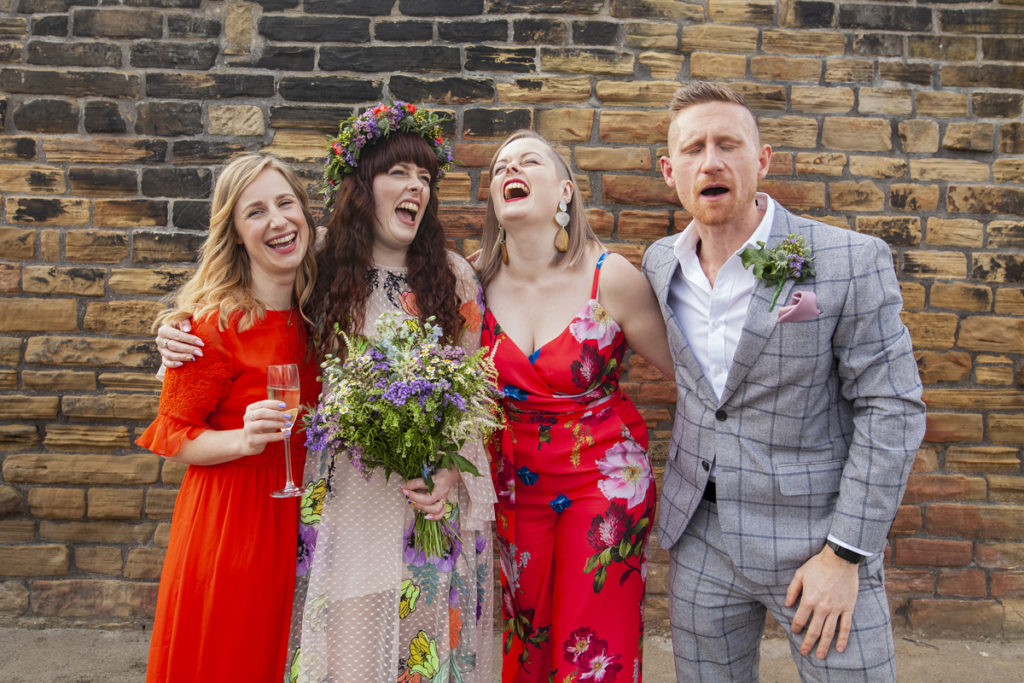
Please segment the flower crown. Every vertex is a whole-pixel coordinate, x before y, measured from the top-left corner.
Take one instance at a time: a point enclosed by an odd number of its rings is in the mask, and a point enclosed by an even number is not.
[[[445,119],[435,113],[417,110],[416,105],[400,101],[389,104],[381,102],[357,116],[353,115],[339,123],[339,134],[328,144],[328,156],[322,189],[326,209],[330,209],[333,204],[336,190],[346,175],[354,173],[363,149],[380,141],[393,132],[406,132],[414,134],[425,140],[433,150],[438,160],[438,172],[436,180],[440,180],[451,166],[452,156],[450,144],[444,139],[441,124]]]

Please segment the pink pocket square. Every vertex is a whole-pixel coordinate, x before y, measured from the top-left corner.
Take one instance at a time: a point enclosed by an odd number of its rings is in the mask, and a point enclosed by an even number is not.
[[[817,306],[816,297],[815,293],[810,291],[796,291],[792,295],[789,305],[779,309],[778,323],[798,322],[812,319],[821,313]]]

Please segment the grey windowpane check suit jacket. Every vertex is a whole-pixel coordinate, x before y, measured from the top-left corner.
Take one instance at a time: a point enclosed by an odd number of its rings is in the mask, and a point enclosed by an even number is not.
[[[678,266],[672,247],[677,236],[666,237],[651,245],[644,257],[643,272],[652,285],[666,319],[677,384],[676,412],[659,509],[658,536],[661,546],[671,548],[681,536],[698,505],[709,476],[704,464],[716,463],[718,514],[728,552],[740,573],[763,585],[786,585],[797,568],[822,549],[827,535],[874,554],[878,564],[926,423],[922,389],[908,331],[900,319],[902,300],[889,248],[882,240],[796,216],[776,204],[769,249],[791,233],[804,237],[815,262],[816,276],[801,283],[786,282],[773,312],[768,309],[775,288],[757,283],[721,400],[714,394],[667,303],[669,285]],[[814,291],[821,314],[806,321],[778,323],[778,310],[790,301],[794,291]]]

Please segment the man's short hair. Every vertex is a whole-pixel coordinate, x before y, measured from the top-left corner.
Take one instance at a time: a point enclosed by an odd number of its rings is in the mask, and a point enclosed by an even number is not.
[[[748,110],[753,117],[753,113],[744,97],[739,93],[723,85],[703,80],[695,80],[675,91],[670,107],[670,120],[674,119],[679,112],[689,107],[710,102],[723,102],[737,104]]]

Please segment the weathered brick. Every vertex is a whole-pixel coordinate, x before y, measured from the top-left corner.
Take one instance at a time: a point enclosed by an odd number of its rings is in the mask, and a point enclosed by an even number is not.
[[[509,109],[475,108],[466,110],[463,114],[463,137],[468,138],[481,139],[479,138],[501,139],[518,129],[525,128],[531,128],[531,112],[526,109]]]
[[[877,212],[883,208],[885,196],[881,189],[871,181],[837,181],[829,184],[829,195],[830,205],[833,210],[846,211],[864,211]],[[898,241],[889,243],[899,244],[907,242],[902,241],[910,238],[910,244],[917,244],[920,240],[920,230],[919,219],[912,219],[918,222],[916,226],[911,222],[897,221],[894,226],[892,219],[879,219],[863,217],[858,217],[858,232],[866,232],[877,235],[879,230],[895,235]],[[864,229],[861,228],[861,220],[865,221]]]
[[[919,34],[907,36],[908,46],[907,56],[913,59],[927,59],[944,62],[951,61],[973,61],[978,55],[978,47],[975,39],[954,37],[946,35],[941,36]]]
[[[679,86],[675,81],[619,81],[599,80],[596,85],[596,93],[599,99],[608,104],[628,105],[636,107],[641,106],[648,106],[663,109],[671,100],[674,93]]]
[[[173,73],[151,72],[146,74],[146,94],[153,99],[186,100],[224,99],[235,97],[269,97],[274,95],[274,80],[272,76],[231,73],[199,73],[177,72]],[[292,80],[281,78],[280,94],[285,95],[285,82]],[[182,109],[191,115],[192,108]],[[154,119],[155,122],[163,122],[163,119]],[[154,117],[160,112],[152,111]],[[165,106],[161,103],[155,106]]]
[[[36,445],[39,440],[38,430],[35,426],[27,425],[0,425],[0,450],[15,448],[22,449]]]
[[[895,33],[864,32],[864,33],[853,33],[853,53],[859,56],[872,57],[905,57],[904,40],[902,35]]]
[[[776,20],[775,12],[776,6],[774,2],[768,2],[764,0],[750,2],[743,0],[708,0],[708,15],[713,22],[720,23],[754,24],[773,25]]]
[[[668,212],[634,211],[625,210],[619,214],[618,227],[618,238],[622,240],[631,240],[652,241],[665,235],[670,223]]]
[[[121,51],[116,44],[101,42],[77,42],[32,40],[27,45],[27,63],[46,66],[101,67],[119,68],[122,64]]]
[[[897,210],[918,212],[927,211],[935,211],[939,201],[939,187],[934,185],[895,184],[890,186],[889,193],[889,203],[890,207]]]
[[[905,310],[918,310],[924,308],[925,304],[925,289],[923,285],[919,283],[907,282],[900,282],[900,289],[903,302],[903,306]]]
[[[605,21],[572,21],[572,35],[574,43],[584,45],[615,45],[618,32],[618,23]]]
[[[928,570],[910,570],[891,568],[887,568],[885,574],[886,591],[890,594],[905,595],[916,595],[929,596],[933,595],[935,580],[933,572]]]
[[[44,544],[37,545],[17,546],[0,545],[0,576],[45,576],[64,575],[68,574],[69,558],[69,551],[66,545]]]
[[[88,515],[89,519],[140,519],[142,511],[143,489],[127,489],[123,487],[110,488],[90,488],[87,495]]]
[[[925,441],[932,443],[976,442],[981,440],[983,436],[983,422],[981,414],[945,413],[930,410],[926,418],[926,428]],[[974,471],[969,469],[951,467],[947,457],[947,466],[953,471]]]
[[[934,66],[930,63],[912,63],[901,60],[897,62],[879,62],[878,67],[880,77],[885,80],[903,83],[910,83],[920,86],[927,86],[932,83]]]
[[[992,413],[988,417],[986,436],[992,443],[1009,443],[1024,444],[1024,415],[1014,414],[1004,414]]]
[[[995,124],[986,123],[950,122],[947,126],[942,145],[944,149],[960,151],[992,152],[995,147]]]
[[[668,128],[668,116],[667,111],[629,111],[609,110],[600,112],[598,136],[603,143],[648,144],[655,144],[666,141]]]
[[[985,385],[999,385],[1008,386],[1014,383],[1013,368],[1006,366],[989,366],[979,365],[975,373],[975,380],[978,384]]]
[[[887,179],[898,178],[906,175],[908,168],[908,163],[904,159],[882,157],[851,155],[849,159],[849,167],[850,173],[856,176],[864,176]]]
[[[47,370],[27,370],[22,370],[22,384],[25,389],[66,391],[93,391],[96,387],[95,375],[91,372],[81,372],[66,370],[51,371]]]
[[[30,589],[31,601],[36,615],[52,617],[90,617],[151,619],[154,613],[158,586],[156,582],[134,582],[110,580],[92,580],[74,579],[61,581],[39,580],[33,582]]]
[[[130,63],[133,67],[147,69],[161,68],[166,69],[207,70],[215,65],[219,52],[217,44],[212,42],[199,42],[195,41],[174,43],[166,40],[157,41],[134,41],[131,45],[129,53]]]
[[[132,260],[137,263],[181,262],[185,261],[190,262],[195,260],[205,239],[204,235],[194,234],[139,231],[134,234],[132,254]]]
[[[389,87],[394,96],[407,101],[424,102],[434,102],[444,104],[465,104],[477,102],[490,102],[494,100],[495,84],[487,79],[453,78],[427,79],[395,74],[390,79]]]
[[[989,166],[982,162],[960,159],[930,158],[932,159],[911,159],[910,164],[911,177],[918,180],[983,181],[989,178]]]
[[[970,354],[961,351],[943,352],[922,350],[914,352],[922,381],[926,384],[932,384],[940,382],[963,382],[969,377],[972,367]],[[934,301],[932,305],[937,305]]]
[[[121,548],[112,546],[91,546],[74,548],[74,564],[81,572],[111,575],[121,575],[123,563]]]
[[[65,252],[67,260],[81,262],[106,263],[119,263],[129,256],[129,241],[127,235],[119,232],[92,230],[77,230],[66,235]]]
[[[678,204],[678,199],[673,189],[668,187],[662,179],[649,176],[604,174],[602,180],[604,193],[603,201],[631,205],[656,204]]]
[[[54,519],[80,519],[84,517],[85,511],[85,501],[84,492],[79,489],[33,488],[28,491],[28,502],[31,513],[36,517]]]
[[[686,51],[704,50],[720,52],[754,53],[756,49],[758,30],[753,27],[745,27],[709,24],[683,26],[682,49]],[[784,50],[772,50],[778,52],[787,52]]]
[[[656,18],[675,19],[691,21],[700,21],[704,15],[702,6],[698,3],[688,2],[681,0],[612,0],[610,6],[610,13],[612,17],[630,18]],[[543,4],[552,7],[566,6],[565,0],[556,3],[538,2],[529,4]],[[592,6],[600,7],[602,3],[598,2],[590,2]]]
[[[1024,572],[1018,571],[1000,571],[991,573],[991,582],[990,593],[993,598],[1004,598],[1009,597],[1024,598]],[[1016,633],[1019,634],[1023,632],[1024,620],[1020,619],[1024,611],[1024,602],[1015,601],[1014,608],[1018,613],[1014,617]],[[1004,636],[1010,635],[1011,627],[1006,624],[1012,619],[1008,614],[1004,626]],[[1007,601],[1003,601],[1004,610],[1009,611]]]
[[[351,109],[343,107],[333,107],[286,105],[270,107],[269,127],[276,130],[283,129],[292,129],[317,130],[332,136],[337,134],[338,126],[338,121],[343,120],[353,113]],[[175,161],[180,163],[179,152],[186,148],[179,141],[175,146]],[[197,145],[193,145],[191,155],[202,153],[201,148]]]
[[[175,290],[192,274],[193,269],[188,267],[162,267],[135,269],[130,268],[120,269],[111,273],[108,284],[112,291],[119,294],[141,294],[145,295],[166,294]]]
[[[992,253],[990,254],[973,254],[972,259],[972,277],[980,280],[992,282],[1024,282],[1024,257],[1018,253]]]
[[[548,140],[554,142],[584,142],[590,139],[594,123],[594,109],[581,109],[556,108],[537,112],[536,119],[536,130]]]
[[[45,429],[44,445],[48,448],[55,450],[99,450],[108,451],[121,448],[127,448],[131,447],[130,432],[127,427],[106,427],[93,425],[83,426],[50,424]]]
[[[1024,353],[1024,319],[1009,319],[1001,317],[977,316],[969,316],[962,321],[958,342],[960,346],[972,350],[991,351],[1007,353]]]
[[[138,75],[109,72],[29,70],[6,68],[0,72],[0,90],[12,93],[44,94],[69,97],[96,97],[129,98],[138,97],[140,93],[140,83]]]
[[[19,516],[26,510],[26,506],[21,494],[13,487],[4,485],[0,487],[0,517]]]
[[[577,167],[582,171],[630,170],[652,170],[651,152],[645,147],[575,147],[574,156]]]
[[[20,520],[16,520],[10,521],[0,520],[0,543],[9,543],[30,542],[35,540],[36,534],[36,522],[29,520],[24,521]]]
[[[845,50],[845,38],[840,32],[811,32],[795,30],[786,30],[764,29],[762,33],[762,51],[770,53],[777,53],[795,55],[810,55],[827,56],[842,55]],[[743,51],[755,52],[757,46],[750,46]],[[710,49],[722,49],[711,45]],[[686,46],[684,33],[684,47]]]
[[[925,251],[909,251],[905,253],[903,272],[920,277],[963,278],[967,275],[967,264],[963,253],[956,252]]]
[[[939,147],[939,128],[937,122],[928,120],[902,120],[898,124],[898,134],[905,151],[909,153],[935,153]]]
[[[1024,248],[1024,222],[1019,221],[997,220],[989,223],[986,227],[985,231],[988,237],[988,247],[993,248],[1004,248],[1017,249]]]
[[[1024,478],[1016,474],[1008,474],[1004,475],[992,474],[988,474],[987,477],[989,489],[990,497],[993,501],[1015,503],[1024,503]]]
[[[678,28],[673,24],[650,22],[629,22],[624,25],[624,45],[631,48],[650,49],[661,49],[672,51],[677,49],[680,41]]]
[[[742,94],[751,108],[756,111],[763,110],[785,110],[787,106],[786,90],[781,86],[751,82],[735,82],[728,84],[730,88]]]
[[[1018,65],[985,63],[980,65],[945,65],[940,68],[939,73],[941,85],[945,88],[971,87],[976,88],[1003,88],[1012,89],[1019,88],[1020,83],[1024,81],[1024,66]]]
[[[596,75],[632,75],[634,70],[635,56],[631,53],[600,48],[540,48],[540,69],[547,72],[560,72]]]
[[[1024,124],[1017,122],[1000,125],[1000,136],[999,151],[1005,154],[1024,154]]]
[[[121,169],[86,167],[73,167],[68,170],[68,178],[71,189],[74,194],[84,196],[102,196],[133,195],[138,193],[138,180],[136,172],[130,169]]]
[[[874,78],[874,62],[870,60],[845,58],[841,59],[831,59],[826,62],[825,77],[825,83],[872,82]]]
[[[147,518],[152,519],[170,519],[174,508],[177,494],[177,489],[169,489],[149,488],[146,493],[144,510]]]
[[[972,558],[972,545],[970,541],[915,538],[896,538],[892,544],[894,561],[898,566],[956,567],[968,565]]]
[[[78,329],[76,303],[74,299],[38,298],[24,298],[0,297],[0,332],[51,332],[74,331]]]
[[[0,581],[0,615],[15,616],[19,616],[26,613],[29,608],[29,594],[28,590],[21,582],[15,581]]]
[[[83,330],[108,334],[141,336],[147,334],[157,314],[166,307],[163,303],[151,301],[106,301],[90,303],[86,306],[86,311],[83,321]]]
[[[799,211],[825,208],[825,184],[818,182],[792,181],[786,180],[762,180],[758,186],[760,190],[768,193],[777,201],[790,210]]]
[[[167,148],[167,142],[150,138],[124,138],[90,136],[83,138],[62,137],[57,139],[43,139],[43,151],[50,163],[80,163],[109,164],[132,163],[163,163]]]
[[[985,597],[987,593],[986,573],[978,569],[959,569],[955,570],[943,570],[938,572],[937,581],[937,593],[944,597]]]
[[[1024,506],[1004,505],[970,505],[951,503],[936,503],[928,506],[925,512],[925,532],[933,535],[971,539],[1013,540],[1020,538],[1020,530],[1024,524]]]
[[[156,415],[158,396],[119,394],[110,394],[100,397],[66,396],[62,397],[61,408],[62,412],[69,417],[90,420],[107,419],[122,420],[126,419],[145,420],[152,420]]]
[[[911,474],[908,479],[907,487],[902,503],[906,505],[910,505],[943,500],[985,500],[987,493],[986,479],[982,477],[968,477],[963,475],[925,474]]]
[[[728,54],[698,51],[691,54],[690,59],[690,71],[692,77],[708,79],[717,78],[742,78],[746,76],[747,60],[746,55],[738,54]]]
[[[975,409],[979,406],[999,406],[1001,410],[1010,410],[1024,408],[1024,394],[1014,389],[938,389],[926,388],[924,392],[924,400],[930,408],[949,409]]]
[[[1024,543],[1014,542],[978,542],[975,547],[975,561],[978,566],[991,569],[1005,567],[1015,567],[1024,566]]]
[[[827,116],[824,121],[822,132],[822,145],[831,149],[863,151],[888,151],[892,149],[892,135],[890,122],[884,119],[849,117],[837,117]]]
[[[955,246],[978,247],[982,246],[984,235],[983,225],[978,221],[971,219],[953,219],[929,218],[927,223],[926,236],[926,243],[937,246]]]
[[[1024,184],[1024,159],[997,159],[992,163],[993,180],[998,182]]]
[[[913,106],[912,95],[910,89],[896,88],[874,88],[866,87],[859,89],[859,101],[858,112],[862,114],[877,114],[893,116],[909,115],[912,111]]]
[[[161,574],[165,551],[158,548],[135,548],[128,551],[127,557],[124,568],[124,575],[126,579],[159,579]]]
[[[580,103],[588,100],[591,92],[591,79],[582,75],[581,77],[529,77],[517,78],[511,83],[495,83],[499,100],[512,104],[529,103],[536,104],[559,103]],[[391,84],[393,90],[396,77],[392,75]]]
[[[922,232],[919,217],[856,216],[856,228],[858,232],[873,235],[881,238],[891,245],[898,246],[916,246],[920,244]],[[867,183],[835,183],[830,186],[832,193],[832,208],[839,210],[849,210],[853,211],[866,210],[876,211],[881,210],[884,197],[875,185]],[[921,252],[908,252],[908,256]],[[929,257],[933,254],[928,252]]]
[[[959,92],[945,91],[928,91],[922,90],[915,92],[915,106],[918,116],[944,119],[962,117],[967,116],[968,106],[967,95]]]
[[[892,526],[891,533],[897,535],[906,535],[916,533],[920,528],[922,521],[921,510],[919,506],[902,504],[898,509]]]
[[[984,34],[991,33],[1010,35],[1019,35],[1024,33],[1024,11],[1009,8],[983,9],[943,9],[938,12],[938,20],[942,31],[952,33]]]
[[[766,117],[761,116],[758,121],[758,126],[763,143],[782,147],[813,148],[817,145],[818,125],[814,118],[796,116]]]
[[[57,418],[57,396],[46,396],[24,395],[6,393],[0,397],[0,419],[9,420],[13,419],[24,420],[44,420]]]
[[[958,317],[953,314],[904,311],[901,315],[902,320],[909,330],[915,349],[947,349],[952,348],[955,342]]]
[[[14,483],[60,484],[77,485],[130,485],[151,484],[156,482],[161,458],[152,454],[132,454],[120,456],[73,454],[38,454],[21,453],[8,455],[2,463],[2,471],[6,481]]]
[[[675,54],[658,51],[646,51],[640,53],[637,58],[637,61],[650,72],[651,77],[656,78],[677,78],[681,71],[684,60],[684,56],[680,54]]]
[[[971,95],[972,110],[975,116],[983,118],[1018,118],[1024,110],[1024,95],[1013,93],[978,92]]]
[[[751,58],[750,63],[751,75],[758,80],[777,80],[818,82],[822,73],[822,63],[821,59],[788,57],[769,55],[759,55]]]
[[[944,308],[969,311],[982,312],[991,310],[994,297],[991,288],[967,283],[950,283],[936,282],[931,286],[929,302],[933,308]]]
[[[834,153],[798,153],[795,158],[795,169],[798,174],[819,174],[831,176],[841,176],[845,169],[847,158],[846,154]]]
[[[89,201],[77,199],[59,199],[27,198],[8,197],[5,203],[8,220],[12,223],[58,226],[67,226],[86,225],[89,220]]]
[[[77,36],[90,37],[102,37],[118,39],[161,38],[163,29],[161,15],[155,13],[139,12],[128,9],[119,9],[105,8],[101,9],[76,9],[74,16],[73,34]]]

